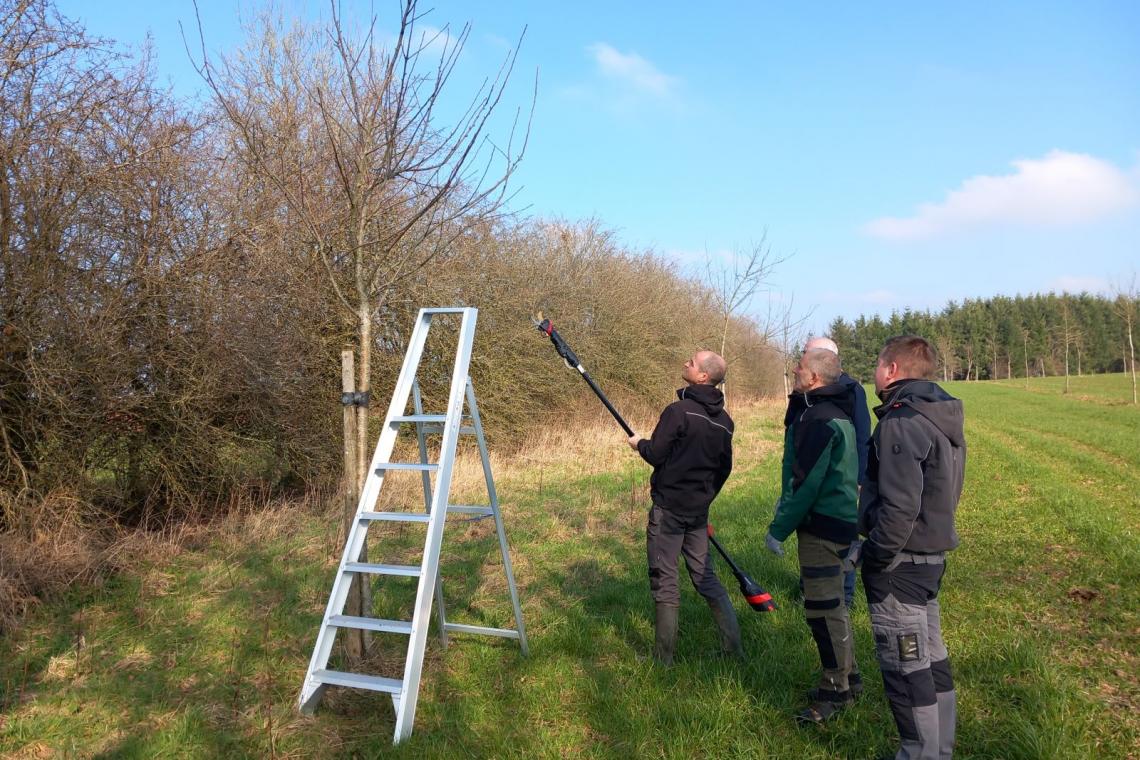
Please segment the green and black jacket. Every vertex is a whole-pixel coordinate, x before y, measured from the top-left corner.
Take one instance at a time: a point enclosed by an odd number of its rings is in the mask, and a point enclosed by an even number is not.
[[[775,517],[769,528],[771,535],[781,542],[798,529],[827,540],[844,544],[857,538],[858,455],[852,418],[855,406],[855,395],[850,387],[837,383],[809,391],[790,394],[785,423],[785,441],[782,472],[782,490]]]

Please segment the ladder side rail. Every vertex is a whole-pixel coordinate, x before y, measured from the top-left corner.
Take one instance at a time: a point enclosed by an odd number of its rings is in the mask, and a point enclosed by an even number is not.
[[[394,418],[404,414],[426,343],[427,335],[430,328],[431,316],[421,309],[409,343],[409,348],[395,386],[389,407],[368,472],[368,479],[362,492],[358,508],[358,513],[365,511],[377,500],[384,476],[378,469],[383,464],[389,462],[399,431],[390,421]]]
[[[435,589],[435,597],[438,620],[439,634],[441,644],[445,649],[448,644],[441,574],[437,574]],[[424,463],[428,462],[425,429],[425,423],[416,421],[415,425],[417,434],[420,461]],[[431,513],[432,493],[430,475],[425,470],[422,475],[425,511]],[[412,387],[414,414],[419,416],[424,414],[421,391],[417,380]]]
[[[511,563],[505,529],[491,467],[485,438],[472,381],[469,376],[466,385],[467,400],[478,445],[490,505],[495,523],[502,555],[503,564],[513,608],[521,651],[524,656],[528,656],[528,647],[521,607]]]
[[[411,336],[408,349],[362,491],[355,518],[346,538],[345,547],[336,574],[306,675],[299,701],[302,712],[314,710],[323,690],[320,684],[313,683],[313,673],[325,669],[335,641],[336,628],[330,625],[331,618],[343,612],[351,581],[345,565],[358,561],[369,527],[360,517],[377,499],[384,476],[376,468],[389,459],[396,440],[396,430],[387,421],[403,413],[425,344],[431,318],[421,310]]]
[[[477,311],[474,307],[463,310],[444,428],[440,449],[440,466],[437,472],[436,487],[433,497],[421,573],[418,583],[416,603],[404,672],[402,694],[394,701],[396,709],[395,744],[411,735],[418,696],[427,631],[433,594],[428,590],[434,588],[437,575],[443,530],[446,522],[446,509],[459,432],[462,422],[466,383],[472,350]]]

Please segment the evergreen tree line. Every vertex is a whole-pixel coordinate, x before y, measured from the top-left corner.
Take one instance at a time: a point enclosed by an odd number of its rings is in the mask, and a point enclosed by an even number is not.
[[[1001,296],[952,302],[938,312],[906,310],[892,313],[889,318],[859,316],[852,322],[837,317],[829,326],[829,336],[840,346],[845,371],[865,382],[872,381],[879,349],[888,338],[902,334],[919,334],[932,342],[940,355],[939,376],[944,380],[977,380],[1132,371],[1130,336],[1140,306],[1134,293],[1111,298],[1092,294],[1051,293],[1011,297]]]

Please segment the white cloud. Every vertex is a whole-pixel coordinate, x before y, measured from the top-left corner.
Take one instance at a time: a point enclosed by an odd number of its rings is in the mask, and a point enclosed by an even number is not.
[[[1083,275],[1062,275],[1049,282],[1046,287],[1046,291],[1076,293],[1088,292],[1093,293],[1108,293],[1111,289],[1109,281],[1102,277]]]
[[[921,204],[913,216],[880,218],[867,223],[863,229],[870,236],[892,240],[916,240],[933,238],[974,228],[1012,223],[1031,226],[1070,225],[1093,221],[1140,204],[1140,192],[1134,179],[1114,165],[1091,156],[1055,150],[1040,159],[1014,160],[1015,173],[998,176],[979,175],[965,180],[957,190],[951,191],[941,203]]]
[[[638,91],[661,97],[669,96],[677,81],[674,77],[667,75],[660,71],[649,61],[634,52],[623,53],[608,44],[600,42],[592,45],[588,48],[601,74],[607,78],[628,86]]]

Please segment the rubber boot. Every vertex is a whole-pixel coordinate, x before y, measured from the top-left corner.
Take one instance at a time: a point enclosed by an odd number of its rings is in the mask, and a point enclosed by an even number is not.
[[[720,632],[721,647],[724,654],[743,660],[745,656],[742,645],[740,630],[734,608],[728,596],[724,596],[715,601],[708,602],[712,614]]]
[[[655,660],[663,666],[668,667],[672,665],[677,636],[679,607],[660,603],[656,603],[656,618],[654,656]]]

